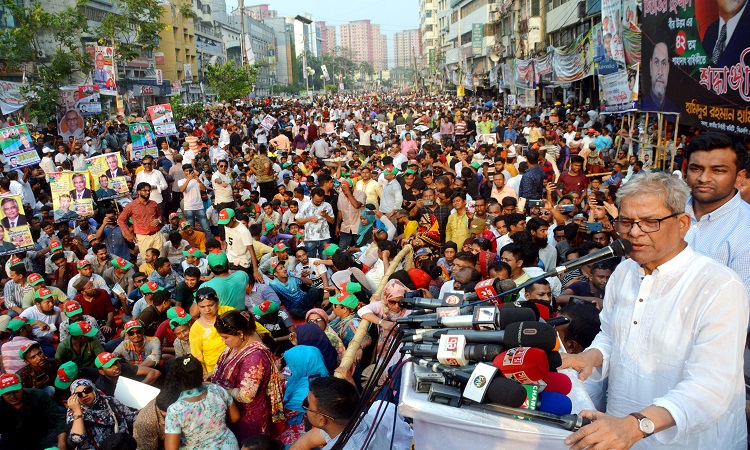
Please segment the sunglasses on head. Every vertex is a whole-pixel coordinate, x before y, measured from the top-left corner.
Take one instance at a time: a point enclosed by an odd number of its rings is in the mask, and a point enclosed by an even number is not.
[[[135,329],[127,332],[128,337],[129,336],[132,336],[138,334],[143,334],[143,330],[141,329]]]
[[[316,318],[318,319],[311,319],[307,320],[307,323],[319,323],[324,321],[324,319],[320,318]]]
[[[81,391],[75,392],[75,394],[78,398],[82,398],[83,396],[88,395],[92,393],[94,389],[92,387],[88,386]]]

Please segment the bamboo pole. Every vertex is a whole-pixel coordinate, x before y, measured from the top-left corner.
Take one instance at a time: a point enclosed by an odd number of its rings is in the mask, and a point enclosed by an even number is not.
[[[662,145],[663,140],[662,138],[664,117],[662,113],[658,113],[657,120],[657,136],[655,149],[656,155],[651,155],[654,160],[652,163],[654,167],[658,167],[664,171],[664,164],[666,159],[665,154],[665,149]]]
[[[646,115],[644,127],[644,133],[647,137],[647,141],[651,141],[648,137],[649,135],[648,131],[649,119],[649,113],[647,112],[646,111]],[[644,150],[643,145],[639,145],[639,152],[638,159],[639,161],[643,161]],[[639,136],[639,140],[640,142],[640,138]]]
[[[676,119],[674,131],[673,142],[673,147],[671,153],[671,161],[669,166],[671,171],[676,170],[680,170],[681,172],[681,168],[674,169],[674,165],[675,155],[677,150],[676,146],[676,142],[678,134],[679,122],[680,116],[681,115],[677,114]]]
[[[354,364],[356,354],[360,347],[363,339],[367,334],[370,322],[364,319],[362,319],[352,340],[346,350],[339,366],[344,372],[348,372]],[[371,299],[371,303],[379,301],[383,290],[388,281],[388,278],[393,274],[400,263],[405,257],[413,252],[412,246],[407,243],[391,262]],[[333,374],[338,378],[343,378],[343,375],[337,371]]]

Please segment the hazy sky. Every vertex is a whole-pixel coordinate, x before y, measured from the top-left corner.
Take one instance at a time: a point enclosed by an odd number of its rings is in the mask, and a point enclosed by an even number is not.
[[[339,25],[355,20],[369,19],[373,23],[381,26],[381,32],[388,36],[389,60],[393,59],[393,43],[390,37],[394,32],[410,29],[417,29],[419,24],[418,0],[292,0],[269,0],[263,1],[245,0],[245,6],[268,3],[270,8],[278,11],[279,16],[294,16],[298,14],[310,13],[315,21],[324,21],[330,25]],[[229,10],[237,8],[237,0],[226,0]]]

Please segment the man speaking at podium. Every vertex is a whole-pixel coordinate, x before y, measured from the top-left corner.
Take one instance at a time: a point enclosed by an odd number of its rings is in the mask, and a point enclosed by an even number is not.
[[[587,448],[631,449],[745,449],[747,437],[744,408],[743,352],[748,315],[748,293],[740,277],[730,269],[708,257],[698,254],[683,240],[690,226],[690,216],[684,212],[689,192],[686,184],[668,174],[654,173],[634,179],[618,191],[619,216],[614,223],[615,231],[632,243],[631,259],[620,264],[610,278],[611,289],[607,289],[601,314],[601,330],[589,348],[583,353],[563,356],[563,366],[578,370],[580,379],[609,377],[607,412],[585,411],[581,414],[594,422],[569,436],[566,442],[575,450]]]

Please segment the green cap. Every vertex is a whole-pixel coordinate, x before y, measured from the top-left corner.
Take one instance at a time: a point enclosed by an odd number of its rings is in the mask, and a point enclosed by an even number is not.
[[[18,317],[14,318],[8,323],[7,328],[8,329],[15,333],[19,331],[23,326],[28,325],[32,323],[31,319]]]
[[[335,304],[339,304],[352,309],[357,309],[358,305],[359,305],[359,301],[356,296],[352,295],[348,293],[344,292],[344,293],[334,298],[330,298],[330,303]]]
[[[354,186],[354,185],[353,181],[349,178],[342,178],[342,182],[346,182],[352,189]]]
[[[182,252],[184,256],[190,256],[199,258],[205,255],[196,247],[190,247],[186,250],[183,250]]]
[[[19,376],[15,374],[4,374],[0,376],[0,395],[2,395],[10,392],[17,391],[22,389],[22,383]]]
[[[76,337],[81,336],[94,337],[98,333],[98,329],[92,326],[85,321],[79,321],[69,325],[69,331],[71,335]]]
[[[280,241],[273,247],[273,251],[276,253],[280,253],[285,251],[289,249],[288,248],[284,243]]]
[[[163,290],[163,288],[153,281],[149,281],[141,285],[140,289],[141,293],[146,294],[151,294],[161,290]]]
[[[222,209],[219,213],[218,224],[223,225],[225,225],[229,223],[234,216],[235,218],[235,213],[233,209],[229,208],[225,208],[227,209]]]
[[[383,173],[386,174],[390,175],[394,175],[398,174],[399,170],[395,167],[391,166],[384,169]]]
[[[335,244],[326,244],[323,251],[323,255],[330,257],[334,255],[339,249],[339,246]]]
[[[279,311],[279,306],[277,303],[266,300],[262,304],[253,306],[253,313],[258,316],[262,316],[275,313]]]
[[[36,342],[32,342],[24,345],[20,348],[18,353],[21,360],[23,360],[27,352],[36,347],[42,348],[40,344]]]
[[[228,258],[225,252],[213,252],[208,254],[207,260],[210,267],[224,266],[228,266]]]
[[[59,389],[68,389],[77,376],[79,371],[78,367],[76,363],[72,361],[68,361],[68,362],[61,364],[58,369],[56,378],[53,384]]]
[[[179,307],[171,307],[167,312],[167,317],[169,320],[170,327],[173,329],[179,325],[183,325],[187,324],[192,320],[192,316],[186,312],[183,308]]]
[[[101,352],[95,359],[95,366],[100,369],[103,368],[108,368],[121,359],[118,358],[113,354],[109,352]]]
[[[416,172],[412,169],[406,169],[408,170],[404,171],[404,175],[411,174],[415,174]]]
[[[120,268],[118,269],[125,270],[130,269],[133,265],[132,263],[122,258],[118,257],[116,257],[110,261],[113,267]]]
[[[481,166],[482,165],[478,162],[475,162],[471,164],[471,168],[472,167],[476,169],[479,169]]]
[[[262,234],[265,235],[269,234],[267,233],[269,232],[275,228],[275,225],[271,222],[269,222],[265,224],[264,229],[265,229]]]
[[[343,285],[343,292],[349,293],[350,294],[354,294],[358,293],[362,291],[362,287],[361,284],[354,282],[348,282]]]

